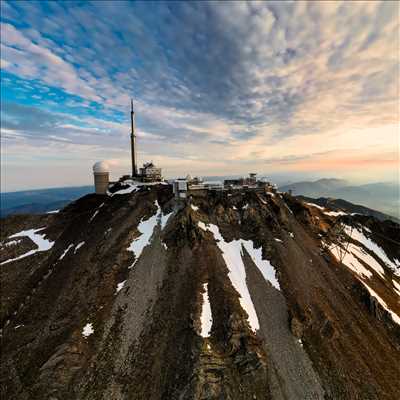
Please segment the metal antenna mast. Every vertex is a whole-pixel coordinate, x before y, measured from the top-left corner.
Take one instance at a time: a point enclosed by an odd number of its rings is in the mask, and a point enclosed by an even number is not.
[[[133,105],[133,101],[131,98],[131,152],[132,172],[132,177],[136,177],[137,176],[136,155],[136,138],[135,131],[134,116]]]
[[[341,221],[337,221],[330,230],[334,236],[334,240],[329,248],[330,251],[336,249],[340,262],[342,263],[348,251],[349,246],[353,231],[353,225],[350,226],[350,232],[346,232],[346,225]]]

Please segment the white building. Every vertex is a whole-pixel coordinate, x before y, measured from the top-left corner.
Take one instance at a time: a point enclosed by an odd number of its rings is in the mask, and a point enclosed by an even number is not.
[[[204,188],[210,190],[222,190],[224,189],[224,185],[223,182],[217,181],[205,181],[207,182],[203,182]]]
[[[188,183],[186,179],[187,178],[177,178],[173,183],[173,192],[176,198],[185,199],[187,198],[188,187]]]

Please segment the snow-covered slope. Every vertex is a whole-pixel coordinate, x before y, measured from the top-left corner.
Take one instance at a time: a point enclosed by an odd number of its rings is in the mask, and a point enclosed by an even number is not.
[[[400,328],[399,225],[389,221],[381,222],[373,218],[339,212],[297,200],[285,194],[238,192],[222,195],[195,196],[186,203],[176,202],[168,185],[141,185],[129,182],[104,196],[87,195],[57,213],[26,217],[14,216],[4,220],[0,245],[2,350],[1,381],[3,398],[28,399],[249,399],[397,399],[400,392]],[[343,220],[344,232],[339,238],[332,227]],[[347,252],[340,262],[343,248]]]

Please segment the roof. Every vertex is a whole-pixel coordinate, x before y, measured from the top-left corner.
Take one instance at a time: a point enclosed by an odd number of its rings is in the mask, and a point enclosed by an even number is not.
[[[97,173],[108,172],[109,172],[109,165],[104,161],[97,161],[93,166],[93,172]]]

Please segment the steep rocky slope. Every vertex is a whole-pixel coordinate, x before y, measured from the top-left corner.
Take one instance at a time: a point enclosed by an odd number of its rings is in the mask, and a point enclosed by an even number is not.
[[[39,216],[12,216],[2,221],[1,250],[2,398],[13,399],[331,399],[398,399],[400,392],[400,272],[399,225],[389,221],[381,222],[373,218],[330,211],[283,194],[244,192],[226,194],[214,193],[183,203],[176,203],[168,185],[116,187],[108,196],[88,195],[71,204],[59,213]],[[340,219],[351,238],[348,244],[343,235],[338,236],[348,250],[342,264],[338,259],[338,237],[331,228]]]

